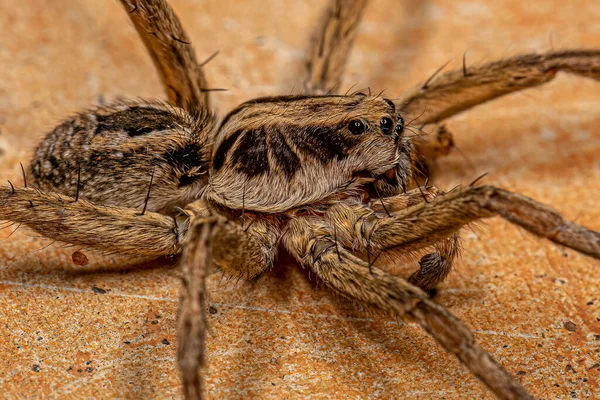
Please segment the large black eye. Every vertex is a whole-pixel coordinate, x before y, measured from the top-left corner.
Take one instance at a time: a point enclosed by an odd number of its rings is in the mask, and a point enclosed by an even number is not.
[[[398,120],[395,130],[398,135],[400,135],[403,133],[404,129],[404,120],[402,117],[398,117]]]
[[[365,126],[361,121],[357,120],[352,120],[349,124],[348,128],[351,133],[355,135],[357,135],[361,134],[366,130]]]
[[[382,131],[382,132],[386,134],[390,132],[393,126],[393,122],[390,118],[386,117],[382,117],[380,121],[380,127]]]

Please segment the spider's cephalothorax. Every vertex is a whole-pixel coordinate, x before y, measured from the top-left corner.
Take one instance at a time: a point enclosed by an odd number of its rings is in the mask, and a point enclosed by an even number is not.
[[[387,196],[406,190],[410,177],[411,143],[403,134],[403,120],[396,112],[395,105],[390,100],[358,94],[353,96],[328,96],[318,97],[296,96],[258,99],[243,104],[226,116],[216,136],[208,199],[233,208],[265,212],[282,212],[298,207],[331,203],[357,193],[369,183],[374,183],[374,191]]]
[[[0,187],[0,218],[25,225],[50,239],[108,252],[152,257],[181,254],[182,285],[178,332],[178,357],[185,397],[192,399],[203,396],[198,367],[203,363],[206,326],[206,279],[213,264],[230,275],[249,279],[269,269],[281,247],[336,292],[356,302],[399,316],[413,318],[448,351],[456,356],[501,399],[530,398],[525,389],[476,342],[466,326],[426,294],[446,277],[459,250],[458,230],[476,220],[498,215],[540,236],[600,259],[600,234],[563,219],[556,211],[524,196],[490,186],[469,185],[444,193],[432,187],[410,187],[413,153],[411,140],[404,133],[404,116],[426,124],[435,123],[492,98],[550,81],[561,70],[600,80],[600,52],[592,50],[567,51],[538,55],[527,55],[432,76],[395,102],[374,95],[316,96],[338,85],[366,0],[336,0],[328,7],[308,53],[305,87],[309,95],[265,98],[246,102],[227,115],[217,128],[209,111],[207,82],[181,24],[165,0],[121,0],[153,59],[172,105],[142,101],[122,103],[85,112],[61,124],[39,145],[29,171],[36,188]],[[423,255],[416,270],[407,280],[378,269],[384,254]],[[437,142],[415,144],[420,155],[437,154],[452,142],[442,129]]]

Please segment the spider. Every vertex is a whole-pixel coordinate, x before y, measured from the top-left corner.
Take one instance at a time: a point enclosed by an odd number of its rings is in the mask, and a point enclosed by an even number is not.
[[[461,324],[420,289],[432,289],[444,279],[458,250],[456,231],[469,222],[496,213],[540,235],[598,257],[598,234],[562,220],[554,211],[522,196],[487,186],[469,186],[445,194],[428,187],[408,189],[415,152],[402,122],[420,113],[422,123],[436,122],[486,99],[546,81],[560,68],[598,78],[598,52],[588,51],[555,53],[542,56],[528,56],[435,76],[395,103],[382,97],[361,94],[315,97],[337,85],[364,2],[335,3],[325,17],[312,48],[305,90],[312,95],[258,99],[241,105],[216,125],[209,114],[206,84],[187,38],[167,4],[161,1],[123,2],[156,63],[173,106],[150,102],[125,102],[80,114],[59,126],[38,148],[29,174],[41,190],[10,186],[3,188],[1,215],[57,240],[118,253],[154,256],[183,252],[184,285],[180,321],[179,361],[183,371],[184,393],[191,398],[201,396],[197,368],[202,356],[205,319],[203,285],[210,257],[228,275],[250,278],[271,267],[277,247],[285,247],[303,266],[314,271],[330,288],[356,301],[399,315],[408,314],[426,328],[447,350],[455,354],[501,398],[527,397],[522,388],[479,347]],[[433,251],[420,258],[420,268],[408,279],[412,284],[379,270],[373,258],[393,252],[409,253],[431,245]],[[491,78],[498,79],[491,85],[473,90],[464,83],[480,83]],[[438,104],[450,82],[458,93]]]

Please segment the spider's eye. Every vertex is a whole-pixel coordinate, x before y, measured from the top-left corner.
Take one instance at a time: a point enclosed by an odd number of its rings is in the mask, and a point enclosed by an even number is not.
[[[404,120],[402,117],[398,117],[398,121],[396,127],[395,126],[395,131],[398,135],[402,135],[402,134],[404,130]]]
[[[382,131],[382,132],[386,134],[390,132],[393,126],[393,122],[390,118],[386,117],[382,117],[380,121],[380,127]]]
[[[361,121],[357,120],[352,120],[349,124],[348,128],[351,133],[355,135],[357,135],[361,134],[365,131],[366,127],[365,126]]]

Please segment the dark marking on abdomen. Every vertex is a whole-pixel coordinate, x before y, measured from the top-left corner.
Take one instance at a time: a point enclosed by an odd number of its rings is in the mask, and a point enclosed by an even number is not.
[[[94,134],[99,134],[106,131],[111,132],[120,131],[124,131],[131,137],[147,134],[154,131],[161,131],[169,129],[173,129],[177,126],[173,121],[173,114],[171,111],[135,106],[125,110],[119,111],[106,115],[98,115],[96,118],[98,124],[95,130]]]
[[[202,151],[202,146],[195,142],[189,142],[182,146],[176,146],[164,152],[163,157],[172,168],[180,173],[178,186],[181,187],[191,184],[201,179],[203,175],[207,173],[208,160],[204,159],[204,155]]]

